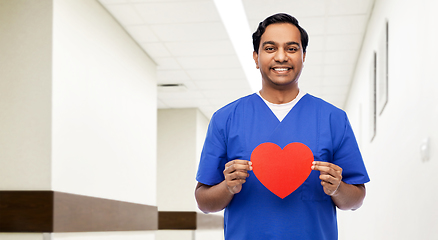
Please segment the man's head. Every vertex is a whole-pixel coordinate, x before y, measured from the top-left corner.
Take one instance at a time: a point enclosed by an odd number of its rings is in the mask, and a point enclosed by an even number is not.
[[[266,18],[262,23],[261,21],[256,31],[252,34],[254,51],[258,54],[260,43],[261,38],[267,27],[272,24],[279,23],[289,23],[297,27],[300,32],[301,36],[301,42],[304,54],[306,50],[308,43],[308,35],[306,31],[300,26],[297,19],[287,14],[283,13],[279,13]]]
[[[256,66],[260,70],[262,78],[262,89],[267,91],[276,89],[281,91],[288,90],[295,93],[298,88],[298,80],[302,70],[306,55],[305,48],[307,47],[308,39],[307,33],[298,25],[298,21],[289,15],[285,14],[276,14],[261,22],[258,29],[253,35],[254,47],[253,58],[255,62]]]

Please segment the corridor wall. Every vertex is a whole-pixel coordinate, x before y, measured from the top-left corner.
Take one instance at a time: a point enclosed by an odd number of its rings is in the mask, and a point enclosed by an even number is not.
[[[203,215],[198,208],[195,200],[194,193],[197,182],[195,178],[209,122],[209,119],[204,116],[197,108],[184,108],[182,109],[158,109],[158,145],[157,166],[158,177],[157,200],[158,210],[169,214],[174,219],[168,221],[175,223],[181,218],[185,218],[186,227],[190,221],[188,217],[180,217],[183,216],[197,216],[194,225],[191,229],[182,229],[182,227],[174,224],[175,229],[169,229],[160,225],[160,229],[156,235],[156,240],[169,240],[173,239],[188,240],[223,240],[223,213],[218,216],[214,214]],[[210,223],[206,226],[202,224],[202,217],[209,219]],[[160,218],[160,223],[165,223],[162,225],[170,225],[163,222]]]
[[[17,0],[0,0],[0,101],[0,191],[52,191],[156,207],[156,137],[156,65],[97,1],[81,0],[43,0],[39,1]],[[0,233],[0,239],[53,239],[85,240],[114,239],[155,239],[155,231],[98,232],[66,233],[62,232],[48,233]]]
[[[438,2],[425,0],[414,1],[410,0],[376,0],[355,72],[349,97],[346,103],[346,108],[360,145],[371,180],[367,185],[367,195],[363,206],[355,212],[339,212],[340,239],[386,239],[408,240],[413,239],[436,239],[438,235],[438,208],[436,204],[438,200],[435,181],[435,170],[438,166],[438,96],[436,92],[438,88],[438,73],[436,69],[438,50],[435,45],[438,40],[438,33],[436,29]],[[371,110],[373,105],[373,60],[375,52],[378,59],[384,53],[381,49],[382,34],[386,20],[388,24],[388,100],[382,112],[377,111],[375,127],[376,131],[373,138],[373,114]],[[423,157],[420,149],[429,138],[429,158]],[[378,72],[385,66],[378,63],[376,67]]]

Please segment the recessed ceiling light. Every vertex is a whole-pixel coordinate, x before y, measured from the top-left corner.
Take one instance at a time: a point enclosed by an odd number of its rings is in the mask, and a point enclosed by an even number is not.
[[[157,85],[158,91],[173,92],[181,92],[186,91],[188,90],[186,86],[183,84],[178,83],[174,83],[172,84],[159,84]]]

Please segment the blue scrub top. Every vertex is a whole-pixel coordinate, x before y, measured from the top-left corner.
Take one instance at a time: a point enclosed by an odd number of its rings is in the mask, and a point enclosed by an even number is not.
[[[362,184],[368,182],[369,178],[362,159],[356,140],[345,112],[322,100],[308,94],[302,97],[284,119],[280,122],[271,110],[257,94],[252,94],[235,101],[217,111],[211,119],[203,149],[196,179],[201,183],[208,185],[216,185],[224,180],[223,172],[226,162],[236,159],[250,160],[251,153],[260,143],[271,142],[283,148],[288,144],[294,142],[299,142],[308,146],[312,151],[315,161],[325,161],[333,163],[343,168],[343,182],[350,184]],[[235,195],[225,210],[224,222],[225,230],[225,239],[229,240],[258,239],[266,239],[333,240],[338,239],[336,213],[336,208],[330,196],[324,193],[319,177],[320,171],[312,171],[304,183],[296,190],[288,196],[282,199],[271,192],[262,184],[252,172],[242,187],[242,191]]]

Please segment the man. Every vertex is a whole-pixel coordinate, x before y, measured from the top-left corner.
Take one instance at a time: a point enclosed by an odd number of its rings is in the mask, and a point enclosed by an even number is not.
[[[253,35],[254,54],[253,58],[262,76],[262,88],[260,92],[239,99],[218,110],[213,116],[210,123],[202,154],[197,176],[198,183],[195,194],[199,208],[204,212],[213,212],[225,209],[225,239],[253,240],[258,239],[310,239],[314,240],[337,239],[336,207],[345,210],[354,210],[360,207],[365,196],[365,183],[369,181],[367,173],[353,133],[346,115],[343,111],[324,101],[301,91],[298,86],[298,81],[305,59],[308,36],[305,30],[300,27],[296,19],[286,14],[276,14],[264,20]],[[302,184],[294,191],[284,198],[277,196],[261,182],[252,170],[251,154],[256,147],[267,142],[273,143],[282,148],[291,143],[302,143],[310,149],[315,160],[311,165],[311,172]],[[267,158],[262,160],[269,162],[273,160]]]

